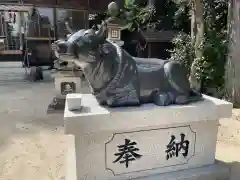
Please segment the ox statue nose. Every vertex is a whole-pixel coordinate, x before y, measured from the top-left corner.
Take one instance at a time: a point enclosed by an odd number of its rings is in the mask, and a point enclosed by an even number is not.
[[[68,45],[66,41],[60,41],[58,42],[57,43],[57,47],[59,48],[57,48],[59,53],[67,53]]]
[[[53,50],[58,53],[61,54],[75,55],[74,54],[74,44],[67,41],[62,40],[62,41],[55,42],[55,45],[52,45]]]

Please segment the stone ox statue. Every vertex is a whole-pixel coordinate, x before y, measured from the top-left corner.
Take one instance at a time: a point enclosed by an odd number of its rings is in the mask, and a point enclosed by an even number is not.
[[[186,104],[192,102],[198,101],[202,99],[202,95],[192,90],[185,71],[177,62],[152,58],[141,58],[133,57],[115,43],[112,43],[106,40],[105,35],[107,27],[107,23],[103,22],[97,32],[92,29],[87,30],[83,29],[70,35],[67,40],[59,40],[54,43],[56,57],[65,61],[73,60],[75,64],[81,68],[86,79],[89,83],[93,93],[98,101],[102,105],[107,105],[111,107],[130,106],[140,105],[146,103],[154,103],[160,106],[164,106],[172,104]]]

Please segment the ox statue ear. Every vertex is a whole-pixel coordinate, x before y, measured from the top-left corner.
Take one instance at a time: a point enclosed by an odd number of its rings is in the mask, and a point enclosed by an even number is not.
[[[72,34],[67,34],[67,39],[69,39]]]
[[[104,36],[107,28],[107,24],[104,20],[100,26],[98,31],[96,31],[96,36],[100,39],[102,39]]]
[[[98,28],[98,26],[94,24],[91,28],[92,30],[96,31]]]

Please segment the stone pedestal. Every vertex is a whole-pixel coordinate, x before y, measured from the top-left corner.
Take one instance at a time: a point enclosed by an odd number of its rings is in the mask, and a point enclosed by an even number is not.
[[[228,176],[229,170],[227,166],[215,162],[215,154],[219,119],[231,117],[232,111],[232,104],[224,101],[207,96],[204,96],[204,101],[182,106],[174,106],[160,107],[153,104],[146,104],[139,107],[128,107],[114,108],[100,107],[93,95],[88,94],[80,95],[81,97],[81,111],[69,111],[68,108],[70,102],[66,101],[64,116],[66,134],[70,134],[74,135],[74,142],[69,148],[68,162],[72,164],[67,166],[70,170],[67,176],[68,180],[91,180],[93,179],[102,180],[106,179],[117,180],[137,179],[142,180],[157,180],[161,179],[168,180],[225,180]],[[75,94],[76,98],[79,94]],[[75,166],[76,170],[72,170]]]
[[[87,83],[82,80],[81,75],[79,72],[69,71],[71,70],[67,71],[59,71],[54,74],[54,83],[55,87],[56,95],[51,102],[48,107],[48,112],[51,113],[49,112],[63,111],[65,106],[65,103],[66,95],[72,93],[89,93],[89,91]]]
[[[74,93],[78,92],[79,94],[81,87],[81,80],[80,76],[76,73],[72,71],[59,71],[54,74],[54,82],[56,93],[59,96],[65,96],[69,93]]]

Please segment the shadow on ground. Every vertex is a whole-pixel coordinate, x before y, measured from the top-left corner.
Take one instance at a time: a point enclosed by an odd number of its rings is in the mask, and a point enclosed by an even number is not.
[[[239,180],[240,178],[240,162],[231,162],[233,163],[229,163],[230,169],[230,175],[229,180]]]
[[[216,163],[216,164],[223,165],[222,167],[224,167],[228,168],[228,170],[229,174],[224,174],[225,177],[220,178],[219,180],[222,179],[220,180],[239,180],[240,178],[239,179],[240,175],[240,162],[235,161],[233,162],[226,162],[221,160],[217,160]],[[229,177],[226,179],[227,175]],[[225,172],[227,172],[226,170]]]

